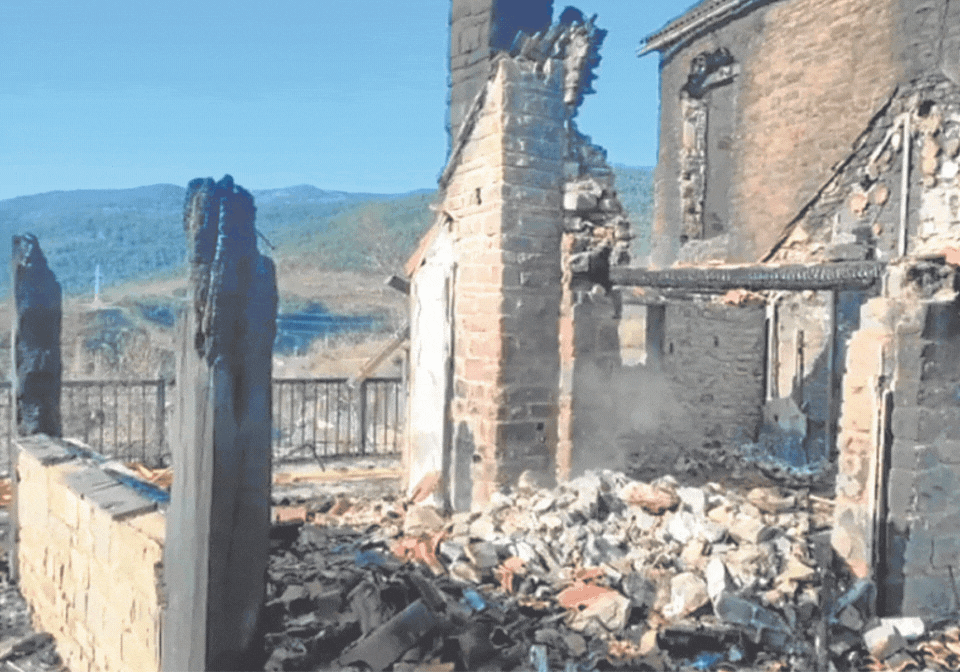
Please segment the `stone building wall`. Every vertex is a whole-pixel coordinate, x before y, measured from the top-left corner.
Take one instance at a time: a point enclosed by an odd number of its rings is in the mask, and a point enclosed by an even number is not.
[[[711,30],[664,54],[661,63],[661,138],[657,172],[653,263],[663,266],[684,258],[694,261],[710,258],[738,261],[760,260],[773,246],[782,231],[830,178],[834,167],[849,155],[854,142],[900,84],[949,66],[960,18],[960,7],[943,0],[919,3],[906,0],[783,0],[758,6],[712,26]],[[690,84],[691,67],[696,57],[713,56],[712,73],[694,99],[704,110],[703,180],[696,180],[698,123],[683,87]],[[681,252],[681,236],[690,236],[683,218],[691,208],[702,208],[702,237],[713,243],[706,247],[695,239],[687,253]]]
[[[73,672],[115,672],[159,670],[162,602],[158,582],[165,536],[165,515],[99,470],[70,455],[56,441],[40,436],[19,439],[17,470],[18,558],[21,590],[31,609],[35,628],[52,633],[67,667]]]
[[[877,607],[881,614],[915,615],[935,619],[958,612],[956,579],[960,565],[960,422],[960,312],[954,288],[954,271],[943,265],[921,263],[896,267],[890,276],[887,295],[866,302],[862,312],[863,327],[853,335],[849,347],[841,424],[833,546],[857,576],[874,578],[877,586]]]
[[[624,297],[617,319],[603,325],[592,351],[578,363],[581,373],[576,389],[584,395],[575,406],[578,432],[574,434],[573,475],[598,467],[627,470],[640,478],[653,479],[665,474],[711,476],[702,469],[730,470],[729,458],[741,444],[756,441],[762,424],[765,383],[765,307],[762,301],[753,300],[737,305],[722,302],[721,297],[693,296],[668,300],[651,293]],[[590,310],[599,315],[611,315],[613,311],[594,304]]]
[[[441,209],[451,217],[458,268],[453,296],[454,314],[453,387],[451,411],[453,453],[470,455],[472,502],[483,502],[495,491],[527,469],[547,475],[553,474],[557,434],[557,406],[559,370],[558,321],[561,290],[560,243],[564,144],[563,73],[561,62],[548,60],[545,66],[503,57],[497,61],[481,110],[449,181]]]
[[[957,612],[960,608],[956,595],[960,570],[960,366],[960,312],[955,302],[933,302],[925,305],[921,315],[922,322],[914,327],[899,324],[894,337],[895,352],[894,399],[891,433],[893,439],[887,484],[887,519],[880,551],[884,559],[881,609],[889,613],[907,613],[936,618]]]
[[[680,410],[680,423],[670,429],[677,442],[693,447],[755,440],[762,417],[762,406],[764,395],[764,348],[765,310],[763,304],[727,305],[718,301],[695,301],[671,302],[666,308],[664,340],[663,368],[673,387],[673,393]]]

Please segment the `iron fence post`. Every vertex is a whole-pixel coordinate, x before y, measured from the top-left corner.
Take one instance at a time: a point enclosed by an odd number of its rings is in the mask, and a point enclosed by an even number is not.
[[[165,391],[166,383],[165,379],[160,378],[157,387],[157,453],[155,457],[157,464],[159,465],[161,456],[164,452],[165,444]]]
[[[359,392],[359,430],[360,434],[359,439],[360,455],[366,455],[366,446],[367,440],[366,433],[367,398],[367,380],[360,381]]]

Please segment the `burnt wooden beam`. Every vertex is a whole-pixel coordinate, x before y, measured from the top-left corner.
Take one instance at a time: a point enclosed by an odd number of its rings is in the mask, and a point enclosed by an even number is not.
[[[882,276],[886,266],[881,262],[849,262],[811,265],[789,265],[779,266],[765,265],[726,267],[675,268],[660,270],[650,270],[638,268],[612,268],[610,272],[612,285],[627,287],[646,287],[668,289],[681,289],[706,293],[721,293],[732,289],[797,291],[841,289],[865,289],[874,285]]]
[[[168,513],[164,563],[166,601],[161,657],[163,670],[262,670],[263,650],[260,628],[269,548],[271,463],[271,359],[276,327],[277,295],[274,263],[258,252],[253,197],[226,176],[218,183],[209,178],[193,180],[188,187],[183,221],[187,236],[192,300],[179,320],[175,424],[171,444],[174,476]]]

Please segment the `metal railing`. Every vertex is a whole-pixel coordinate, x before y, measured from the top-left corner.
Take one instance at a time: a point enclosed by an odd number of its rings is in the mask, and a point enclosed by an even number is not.
[[[338,457],[373,455],[395,455],[399,453],[402,421],[402,383],[400,378],[368,378],[353,386],[344,378],[313,378],[309,379],[274,379],[273,384],[273,453],[275,462],[291,462]]]
[[[403,392],[401,378],[368,378],[352,386],[345,377],[272,380],[273,408],[272,448],[275,464],[338,458],[399,455],[403,416]],[[174,382],[159,380],[63,380],[61,391],[61,414],[64,437],[79,439],[104,456],[125,461],[137,461],[153,467],[170,465],[169,438],[172,406],[167,404],[168,389]],[[0,471],[8,470],[9,445],[15,432],[10,382],[0,382],[0,430],[6,438],[0,461]]]
[[[101,454],[125,461],[136,461],[151,466],[161,466],[170,461],[166,438],[167,434],[166,381],[160,379],[127,381],[117,380],[80,381],[76,380],[63,381],[61,389],[61,413],[63,436],[79,439]]]

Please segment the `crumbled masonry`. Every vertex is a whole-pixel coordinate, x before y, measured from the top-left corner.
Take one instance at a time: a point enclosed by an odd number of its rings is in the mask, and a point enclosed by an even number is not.
[[[739,491],[711,483],[700,488],[679,486],[670,476],[646,484],[613,471],[591,472],[550,490],[527,485],[494,496],[484,510],[446,517],[426,502],[331,498],[310,504],[313,522],[290,522],[273,526],[267,609],[267,670],[341,669],[351,664],[375,670],[530,670],[530,655],[545,656],[548,669],[684,669],[711,661],[722,669],[814,669],[817,629],[829,627],[830,657],[841,670],[905,656],[917,661],[937,661],[960,645],[960,627],[932,635],[921,619],[874,619],[867,604],[871,585],[847,579],[834,589],[839,597],[831,613],[823,613],[824,570],[814,561],[831,517],[830,503],[804,490],[789,491],[768,486]]]

